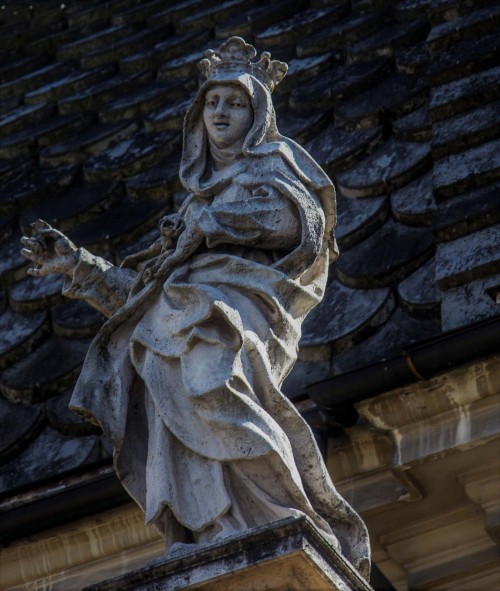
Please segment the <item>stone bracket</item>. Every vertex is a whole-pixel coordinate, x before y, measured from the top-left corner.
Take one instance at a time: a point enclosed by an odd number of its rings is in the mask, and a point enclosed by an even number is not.
[[[281,520],[206,546],[196,546],[190,551],[115,578],[87,587],[83,591],[172,591],[178,589],[213,591],[256,591],[264,589],[271,591],[302,591],[309,588],[318,591],[373,591],[369,585],[318,531],[308,518],[300,517]]]

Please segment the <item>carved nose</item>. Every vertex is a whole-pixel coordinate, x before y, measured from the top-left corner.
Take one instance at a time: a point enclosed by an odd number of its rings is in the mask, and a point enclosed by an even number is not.
[[[224,102],[222,101],[220,101],[217,106],[215,110],[215,115],[218,116],[225,117],[227,113],[226,112],[226,106]]]

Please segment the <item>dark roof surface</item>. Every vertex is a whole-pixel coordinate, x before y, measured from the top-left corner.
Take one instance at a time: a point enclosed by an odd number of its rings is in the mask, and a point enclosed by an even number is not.
[[[85,304],[62,298],[60,277],[26,278],[27,261],[19,255],[19,240],[36,218],[43,218],[65,232],[80,245],[117,263],[154,240],[158,218],[178,205],[184,197],[177,177],[183,115],[198,84],[196,64],[204,49],[216,46],[235,33],[290,64],[289,75],[274,93],[280,131],[302,143],[333,178],[338,190],[338,239],[342,255],[333,269],[325,299],[305,322],[301,358],[284,388],[291,397],[300,397],[306,384],[361,367],[398,353],[410,344],[500,314],[495,299],[500,287],[500,66],[500,8],[497,3],[478,0],[351,0],[282,0],[271,3],[247,0],[169,2],[165,0],[6,1],[0,11],[0,393],[0,498],[48,480],[109,461],[109,447],[100,433],[67,410],[67,402],[90,341],[104,319]]]

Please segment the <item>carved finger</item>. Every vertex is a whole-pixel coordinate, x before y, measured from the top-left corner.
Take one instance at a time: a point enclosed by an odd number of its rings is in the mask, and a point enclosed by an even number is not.
[[[32,261],[32,262],[39,263],[39,260],[40,254],[33,251],[33,250],[26,248],[24,248],[20,250],[20,254],[26,258]]]
[[[28,268],[26,272],[29,275],[36,277],[43,276],[41,275],[47,274],[43,271],[43,267],[37,267],[33,268]]]
[[[44,248],[44,245],[42,241],[36,238],[24,237],[21,238],[21,243],[31,250],[37,250],[37,248]]]

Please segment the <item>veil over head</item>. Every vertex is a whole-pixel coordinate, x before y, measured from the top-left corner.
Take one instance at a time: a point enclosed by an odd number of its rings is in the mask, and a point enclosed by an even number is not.
[[[332,182],[323,170],[305,150],[295,142],[280,133],[276,123],[276,115],[270,92],[264,84],[251,74],[244,72],[236,75],[232,72],[227,72],[216,80],[208,80],[200,87],[194,100],[186,115],[184,127],[183,148],[180,170],[180,181],[190,193],[201,195],[211,195],[217,187],[205,187],[202,181],[206,168],[209,145],[206,128],[203,119],[204,98],[207,91],[217,85],[229,84],[241,87],[249,95],[254,115],[253,123],[243,143],[242,156],[253,159],[264,159],[270,156],[278,156],[290,167],[293,175],[314,193],[318,195],[325,215],[326,229],[325,235],[329,241],[330,263],[338,257],[338,250],[334,235],[336,220],[335,192]]]

